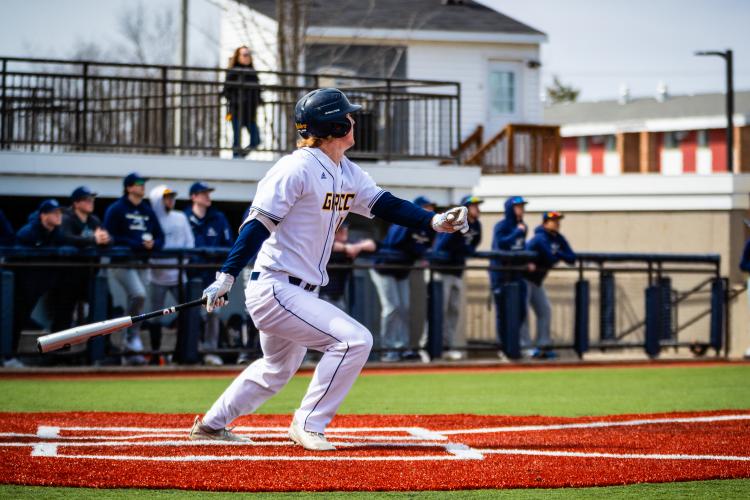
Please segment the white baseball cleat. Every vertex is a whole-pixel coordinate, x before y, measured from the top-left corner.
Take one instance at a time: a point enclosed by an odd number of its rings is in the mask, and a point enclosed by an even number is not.
[[[232,430],[226,428],[215,430],[208,428],[202,424],[202,420],[200,416],[196,416],[194,422],[194,423],[189,435],[189,440],[209,440],[220,441],[239,442],[252,443],[252,440],[246,437],[238,435],[232,432]]]
[[[289,429],[289,438],[297,444],[308,450],[315,451],[332,451],[336,449],[333,445],[329,443],[323,433],[309,432],[304,430],[303,426],[301,425],[294,419]]]

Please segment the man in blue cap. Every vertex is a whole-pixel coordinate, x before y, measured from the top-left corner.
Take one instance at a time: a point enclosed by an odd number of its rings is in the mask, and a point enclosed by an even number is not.
[[[216,189],[201,180],[190,185],[189,193],[192,205],[184,210],[193,233],[196,248],[219,247],[231,247],[234,243],[234,236],[226,217],[222,212],[212,206],[211,193]],[[204,334],[203,349],[214,350],[218,348],[220,328],[218,312],[205,313],[206,323]],[[204,283],[205,288],[215,280],[215,272],[211,270],[204,271],[190,271],[189,277],[200,277]],[[223,364],[222,358],[215,354],[206,354],[203,359],[205,364],[212,365],[219,365]]]
[[[114,245],[127,247],[137,255],[142,255],[154,250],[160,250],[164,243],[164,235],[157,218],[149,203],[144,200],[146,179],[133,171],[123,179],[124,195],[107,208],[104,219],[104,226],[111,236]],[[146,282],[145,273],[133,268],[114,268],[109,270],[111,277],[124,289],[128,298],[127,315],[135,315],[143,313],[146,294]],[[138,326],[132,326],[125,334],[125,347],[132,352],[141,352],[143,348]],[[147,360],[138,353],[126,359],[131,364],[143,365]]]
[[[39,299],[59,282],[60,273],[58,268],[41,267],[15,268],[14,273],[15,286],[14,291],[14,300],[12,346],[12,353],[4,353],[3,366],[8,367],[21,367],[25,365],[12,355],[17,351],[21,333]],[[62,217],[60,205],[56,199],[48,199],[41,202],[37,210],[31,213],[28,219],[28,223],[17,232],[17,244],[28,247],[54,247],[63,245],[63,241],[60,226]],[[50,260],[49,257],[42,260]]]
[[[556,357],[556,353],[548,348],[551,342],[550,332],[551,314],[551,306],[545,290],[543,286],[543,282],[549,270],[561,260],[570,265],[575,264],[576,256],[565,237],[560,232],[561,221],[564,215],[556,211],[547,211],[542,214],[542,224],[536,228],[534,235],[526,244],[526,249],[538,253],[535,269],[526,275],[527,304],[534,310],[537,321],[537,333],[535,346],[530,337],[528,311],[521,327],[521,348],[532,357],[542,359],[552,359]]]
[[[20,245],[33,247],[52,246],[59,246],[63,244],[62,234],[60,227],[62,220],[62,209],[59,203],[56,199],[47,199],[40,204],[38,209],[29,216],[28,223],[19,230],[16,236],[17,241]]]
[[[398,265],[404,267],[395,269],[382,268],[370,270],[370,275],[377,291],[381,307],[380,336],[381,360],[387,362],[399,361],[404,354],[403,350],[409,346],[410,320],[410,268],[418,259],[422,258],[431,245],[434,237],[434,232],[409,228],[393,224],[389,228],[385,238],[379,245],[379,256],[375,261],[375,265]],[[435,211],[436,204],[425,196],[419,196],[414,200],[414,204],[426,210]]]
[[[485,200],[473,195],[466,195],[461,199],[460,204],[467,207],[468,211],[467,217],[469,228],[468,232],[440,233],[436,239],[431,260],[434,265],[448,267],[435,273],[435,277],[443,282],[443,345],[449,349],[444,352],[444,358],[451,360],[460,360],[466,358],[466,352],[457,348],[465,345],[465,341],[463,313],[465,309],[465,289],[463,279],[463,273],[467,257],[473,255],[481,241],[482,233],[481,224],[479,220],[480,212],[480,205]]]
[[[98,217],[93,213],[96,195],[88,186],[79,186],[71,193],[71,206],[63,211],[63,215],[61,228],[65,244],[78,247],[99,246],[107,246],[111,241],[110,236]]]
[[[525,205],[529,202],[521,196],[509,196],[504,203],[505,217],[496,224],[493,230],[493,236],[491,250],[496,251],[519,251],[524,250],[528,228],[523,219],[525,212]],[[496,326],[498,343],[502,345],[502,341],[507,333],[504,329],[502,321],[502,288],[504,284],[511,282],[519,283],[521,297],[521,303],[526,304],[526,283],[520,271],[509,271],[491,270],[490,275],[491,288],[496,306]],[[508,264],[501,259],[491,259],[491,265],[497,267]],[[528,271],[534,271],[535,267],[534,263],[528,263]],[[525,306],[521,312],[521,323],[525,318]]]
[[[97,216],[93,214],[96,193],[86,186],[79,186],[71,194],[71,206],[63,209],[61,229],[63,244],[81,248],[99,246],[103,247],[109,244],[111,240],[109,234],[102,226],[101,222]],[[57,286],[50,290],[50,303],[54,304],[54,310],[51,327],[51,331],[60,331],[71,327],[73,322],[73,314],[79,301],[86,302],[89,297],[89,288],[94,268],[71,267],[60,270],[61,279]],[[77,262],[95,262],[91,258],[83,257],[72,257]]]

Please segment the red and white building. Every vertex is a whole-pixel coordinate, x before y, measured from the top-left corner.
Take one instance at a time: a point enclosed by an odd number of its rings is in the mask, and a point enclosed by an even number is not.
[[[664,92],[655,98],[622,99],[615,101],[567,103],[548,106],[545,110],[545,122],[559,125],[562,138],[560,171],[564,175],[619,175],[623,173],[658,173],[667,175],[727,173],[725,95],[720,93],[685,96],[669,96]],[[735,93],[734,136],[734,173],[750,173],[750,91]]]

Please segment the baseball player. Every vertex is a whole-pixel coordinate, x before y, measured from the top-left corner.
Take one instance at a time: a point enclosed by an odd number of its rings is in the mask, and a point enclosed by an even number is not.
[[[372,336],[367,329],[340,309],[318,298],[317,291],[328,282],[326,269],[336,230],[351,212],[370,218],[376,216],[406,227],[429,228],[440,233],[466,229],[466,207],[456,207],[440,214],[426,211],[379,188],[368,174],[343,155],[354,143],[352,113],[362,108],[351,104],[341,91],[331,88],[313,90],[298,101],[295,108],[296,127],[301,137],[296,151],[280,159],[260,181],[250,212],[240,228],[238,238],[214,282],[203,291],[208,311],[222,306],[235,278],[249,261],[255,257],[255,265],[245,291],[247,309],[259,331],[263,356],[244,370],[225,391],[202,418],[196,417],[189,438],[231,441],[247,441],[226,428],[236,417],[253,412],[286,384],[298,369],[309,348],[323,353],[304,398],[295,413],[289,430],[289,439],[308,450],[335,450],[323,433],[366,362],[372,345]]]

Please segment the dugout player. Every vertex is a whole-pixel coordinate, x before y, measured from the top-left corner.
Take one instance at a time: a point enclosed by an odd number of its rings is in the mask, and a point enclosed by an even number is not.
[[[401,360],[403,350],[409,346],[410,319],[410,270],[407,266],[413,266],[416,261],[422,257],[432,245],[435,233],[431,230],[410,228],[394,224],[390,226],[384,239],[380,245],[380,256],[376,259],[375,264],[401,265],[405,268],[382,268],[370,270],[370,276],[376,288],[381,308],[380,335],[381,361],[392,362]],[[414,204],[428,211],[435,211],[436,204],[424,196],[419,196],[414,200]]]
[[[527,304],[527,311],[521,327],[520,341],[522,349],[526,350],[531,357],[542,359],[552,359],[556,357],[556,353],[548,348],[551,341],[550,333],[551,307],[547,294],[543,286],[543,282],[549,270],[561,260],[571,265],[575,263],[576,256],[565,237],[560,232],[560,225],[564,215],[556,211],[543,212],[541,225],[535,228],[534,236],[526,243],[526,250],[533,251],[538,255],[535,270],[526,274]],[[530,336],[528,306],[535,312],[537,323],[537,331],[536,342],[532,343]]]
[[[11,353],[6,353],[2,366],[14,368],[24,367],[23,363],[12,355],[18,351],[21,333],[39,299],[59,282],[60,273],[58,268],[31,266],[14,269],[14,303]],[[47,199],[40,204],[37,210],[31,213],[28,219],[28,223],[19,230],[16,236],[16,243],[21,246],[38,248],[43,247],[56,247],[64,245],[60,228],[62,220],[61,206],[56,199]],[[42,260],[53,260],[49,257],[43,257]],[[25,263],[29,261],[28,257],[24,259]]]
[[[194,236],[195,248],[220,247],[230,247],[234,242],[234,236],[226,217],[222,212],[212,206],[211,194],[215,189],[206,183],[198,180],[189,187],[191,206],[184,209]],[[213,350],[219,347],[220,319],[216,312],[206,313],[203,342],[202,349]],[[201,278],[206,288],[214,279],[214,272],[205,270],[192,270],[188,274],[191,278],[196,277]],[[223,365],[223,360],[217,354],[204,354],[203,360],[205,365]],[[195,257],[193,262],[206,262],[203,258]]]
[[[71,206],[63,209],[61,229],[63,244],[80,248],[93,247],[105,247],[110,244],[111,240],[109,233],[104,229],[100,220],[93,212],[97,194],[86,186],[79,186],[70,194]],[[94,271],[93,267],[85,268],[76,266],[60,270],[61,280],[50,292],[50,302],[55,305],[51,331],[60,331],[71,327],[73,323],[73,314],[79,301],[87,302],[89,298],[89,288]],[[69,259],[80,263],[85,262],[91,263],[97,261],[89,257],[74,257]]]
[[[477,247],[480,243],[482,234],[481,224],[479,220],[481,199],[472,195],[466,195],[461,200],[460,204],[468,209],[468,231],[461,233],[447,233],[438,235],[435,242],[431,259],[433,264],[449,267],[435,273],[435,277],[443,283],[443,346],[449,349],[444,352],[443,357],[450,360],[459,360],[466,357],[465,352],[455,348],[465,344],[463,313],[465,309],[465,286],[463,280],[463,271],[467,257],[475,253]]]
[[[348,306],[346,294],[348,283],[353,271],[350,266],[361,252],[374,252],[378,249],[376,242],[371,239],[365,239],[354,242],[349,240],[349,228],[347,222],[343,222],[335,234],[331,255],[329,259],[329,264],[336,264],[348,266],[341,268],[327,269],[329,283],[320,289],[320,297],[343,311],[348,311]]]
[[[104,225],[112,238],[114,245],[126,246],[138,256],[153,250],[160,250],[164,244],[164,236],[156,216],[148,202],[144,200],[146,179],[133,171],[123,179],[124,195],[107,208],[104,219]],[[122,286],[128,297],[128,315],[137,315],[143,312],[146,295],[145,274],[134,268],[117,268],[109,269],[111,277]],[[124,344],[127,349],[136,353],[144,350],[139,331],[139,326],[135,325],[126,331]],[[145,358],[138,353],[127,358],[128,363],[136,365],[145,364]],[[113,262],[123,260],[112,258]]]
[[[529,202],[521,196],[511,196],[504,202],[505,217],[493,227],[493,236],[491,248],[494,251],[517,251],[524,250],[528,227],[524,221],[525,205]],[[498,343],[501,344],[505,334],[501,318],[502,312],[502,285],[512,281],[518,283],[521,289],[521,303],[526,303],[526,284],[521,271],[509,271],[491,270],[490,275],[490,282],[496,309],[496,328]],[[491,266],[501,266],[505,264],[501,259],[491,259]],[[535,271],[535,265],[529,262],[528,271]],[[521,322],[525,321],[525,308],[522,308]]]
[[[466,207],[456,207],[441,215],[428,212],[379,188],[366,172],[343,155],[354,143],[352,114],[362,108],[351,104],[341,91],[331,88],[313,90],[298,101],[295,108],[296,127],[301,137],[296,151],[280,159],[260,181],[249,215],[241,226],[237,240],[214,282],[203,292],[209,312],[221,306],[237,275],[258,254],[245,291],[247,308],[259,331],[263,356],[244,370],[216,401],[202,419],[197,416],[190,434],[190,439],[209,439],[229,441],[247,441],[226,428],[236,417],[253,412],[287,383],[299,367],[309,348],[323,353],[304,398],[294,414],[289,433],[290,440],[309,450],[334,450],[323,433],[367,360],[372,344],[372,336],[365,327],[336,307],[318,298],[318,288],[328,283],[326,269],[336,230],[351,212],[370,218],[376,216],[401,225],[447,232],[466,229]]]

